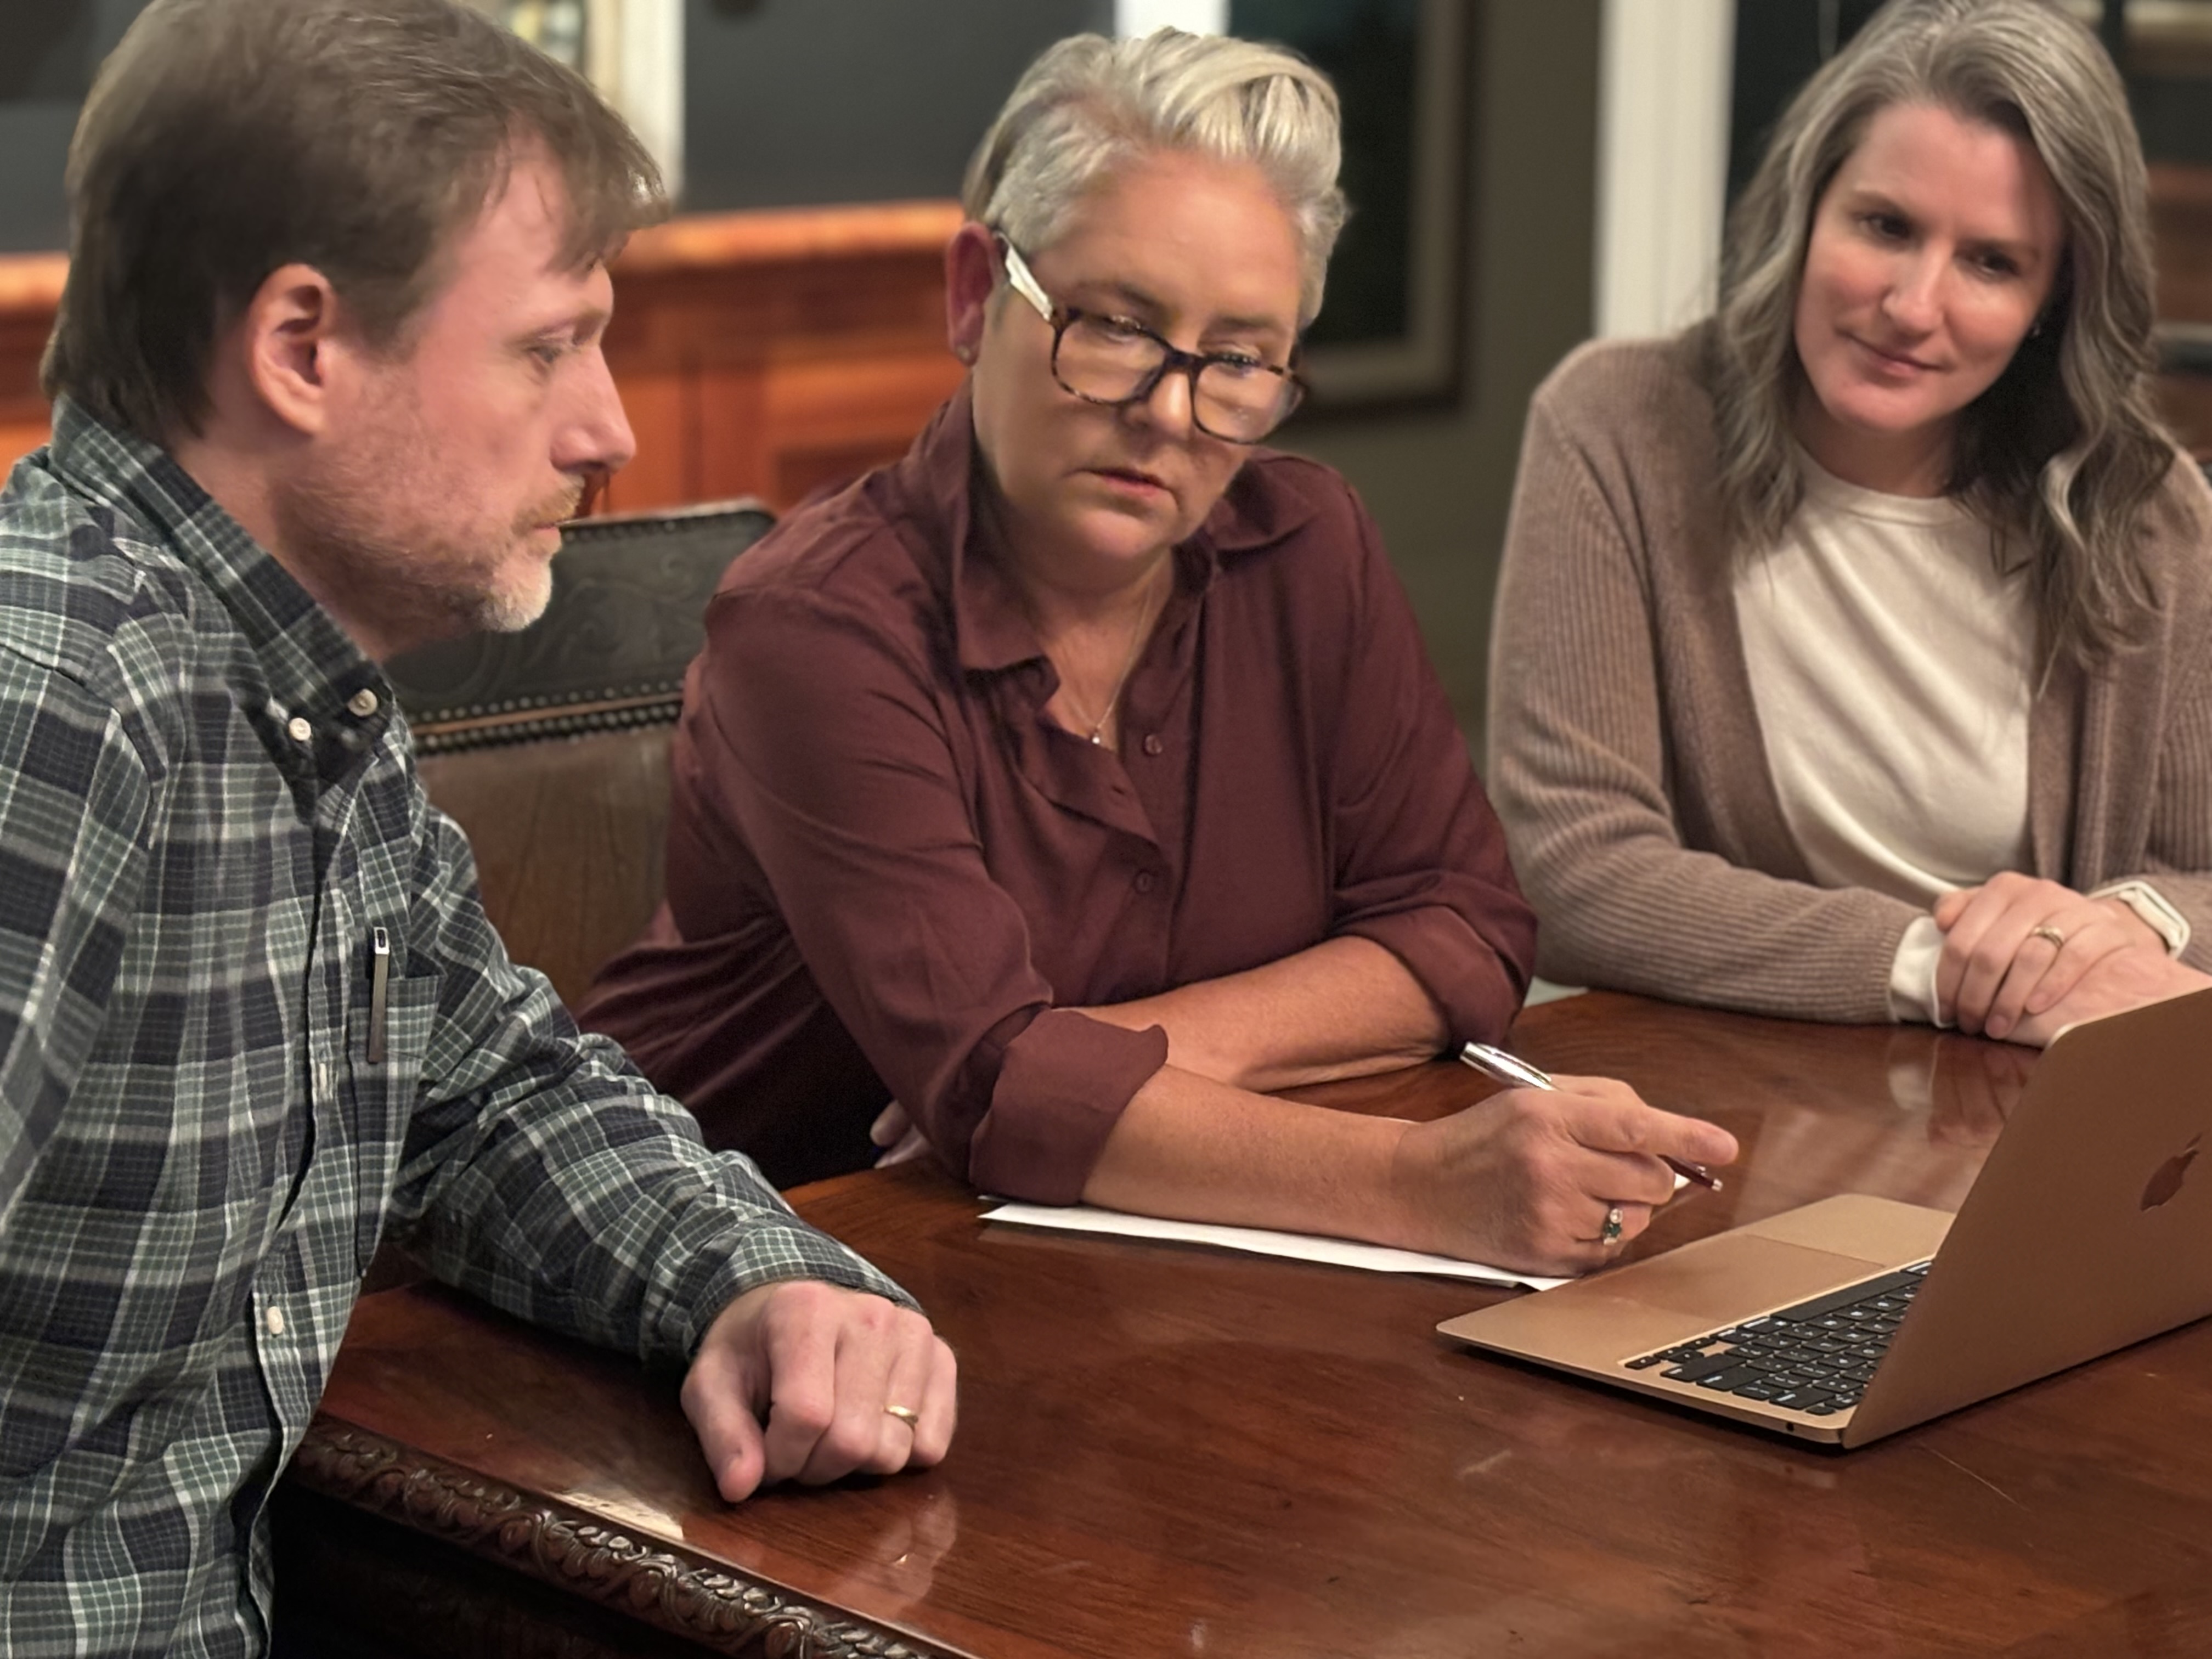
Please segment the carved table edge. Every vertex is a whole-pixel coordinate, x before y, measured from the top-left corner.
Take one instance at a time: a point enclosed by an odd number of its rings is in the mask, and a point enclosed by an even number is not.
[[[647,1545],[556,1500],[528,1493],[329,1415],[317,1414],[286,1474],[302,1488],[500,1564],[711,1649],[757,1659],[958,1659],[957,1653],[860,1621],[841,1611],[811,1604],[778,1586],[747,1579],[720,1563],[661,1545]]]

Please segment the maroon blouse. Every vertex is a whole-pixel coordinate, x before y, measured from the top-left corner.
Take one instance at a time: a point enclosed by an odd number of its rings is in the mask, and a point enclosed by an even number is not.
[[[1444,1010],[1454,1040],[1498,1038],[1519,1005],[1534,953],[1534,921],[1510,872],[1503,838],[1371,523],[1345,483],[1317,463],[1257,450],[1176,560],[1176,586],[1121,694],[1120,753],[1063,731],[1043,713],[1057,678],[969,501],[976,462],[965,392],[945,405],[905,459],[799,510],[735,562],[708,608],[706,649],[690,670],[674,752],[666,902],[641,939],[605,968],[579,1018],[619,1039],[655,1083],[691,1106],[713,1145],[747,1151],[782,1186],[865,1164],[868,1122],[890,1099],[902,1102],[950,1169],[991,1191],[1044,1201],[1075,1200],[1121,1110],[1166,1058],[1164,1032],[1125,1030],[1076,1012],[1250,969],[1341,934],[1370,938],[1400,957]]]

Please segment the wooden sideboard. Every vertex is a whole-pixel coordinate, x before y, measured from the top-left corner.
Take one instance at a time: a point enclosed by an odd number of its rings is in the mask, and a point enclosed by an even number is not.
[[[2212,459],[2212,167],[2158,165],[2150,168],[2152,228],[2158,256],[2157,310],[2165,339],[2167,371],[2159,380],[2160,410],[2190,451],[2201,459]]]
[[[961,376],[944,343],[941,251],[961,218],[956,203],[931,201],[684,216],[637,235],[616,264],[617,311],[607,352],[640,445],[637,458],[614,482],[602,510],[625,511],[753,495],[781,511],[813,489],[896,456]],[[2160,259],[2159,313],[2169,337],[2169,360],[2197,367],[2160,375],[2160,405],[2183,441],[2202,458],[2212,452],[2212,168],[2163,165],[2151,168],[2151,218]],[[0,469],[46,439],[48,408],[38,388],[38,365],[67,273],[65,258],[54,253],[0,257]]]
[[[921,203],[681,218],[636,237],[616,264],[617,313],[607,341],[608,357],[638,440],[638,458],[612,482],[605,509],[618,511],[753,495],[781,511],[821,484],[841,481],[903,452],[933,410],[957,386],[963,371],[945,344],[941,252],[962,216],[955,203]]]
[[[0,467],[12,466],[15,459],[46,441],[49,428],[48,406],[39,388],[39,366],[61,295],[67,270],[66,257],[56,253],[0,257]]]
[[[613,482],[603,509],[623,511],[744,495],[757,496],[781,511],[811,491],[902,453],[927,416],[957,385],[962,371],[945,345],[941,251],[961,219],[956,203],[920,202],[681,217],[637,235],[616,263],[617,308],[606,351],[639,442],[637,459]],[[37,370],[67,270],[61,254],[0,257],[0,468],[46,440],[49,417]]]

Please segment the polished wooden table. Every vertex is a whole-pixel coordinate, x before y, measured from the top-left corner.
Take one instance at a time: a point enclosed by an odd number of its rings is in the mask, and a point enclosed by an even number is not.
[[[2178,1655],[2212,1652],[2212,1321],[1855,1452],[1831,1453],[1457,1349],[1433,1325],[1500,1293],[1460,1283],[982,1225],[971,1193],[911,1165],[828,1182],[795,1195],[802,1212],[878,1261],[921,1297],[961,1358],[963,1419],[941,1470],[723,1504],[713,1492],[666,1377],[535,1333],[444,1291],[419,1286],[365,1298],[285,1501],[279,1607],[360,1652],[738,1653],[1303,1659],[1309,1656],[1921,1654]],[[1712,1117],[1744,1144],[1724,1193],[1680,1199],[1638,1247],[1651,1250],[1844,1189],[1955,1207],[2034,1060],[2022,1050],[1925,1030],[1793,1025],[1595,994],[1532,1010],[1516,1030],[1520,1050],[1553,1071],[1622,1075],[1656,1103]],[[1336,1102],[1422,1116],[1465,1104],[1490,1085],[1443,1065],[1329,1091]]]

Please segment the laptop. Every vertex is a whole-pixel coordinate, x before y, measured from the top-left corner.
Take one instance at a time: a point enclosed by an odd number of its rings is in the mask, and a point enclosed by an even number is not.
[[[1868,1195],[1841,1195],[1443,1322],[1437,1329],[1461,1342],[1809,1441],[1858,1446],[2212,1314],[2212,1157],[2197,1161],[2212,1133],[2212,990],[2069,1027],[2046,1049],[1957,1215]]]

